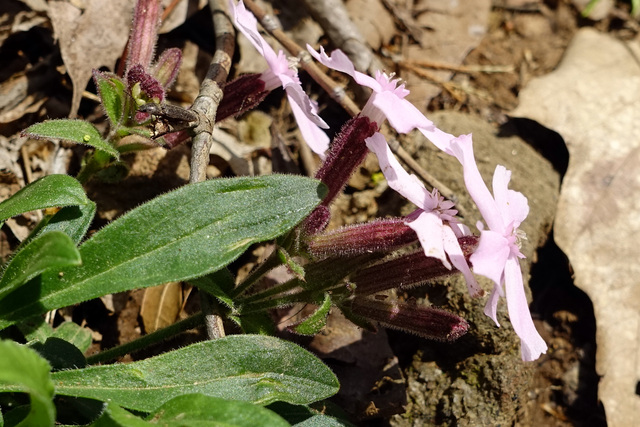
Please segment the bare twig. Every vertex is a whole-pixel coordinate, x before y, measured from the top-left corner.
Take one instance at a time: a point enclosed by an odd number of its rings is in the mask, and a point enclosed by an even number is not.
[[[439,70],[444,70],[463,73],[501,73],[514,72],[516,68],[512,65],[458,65],[439,62],[435,61],[419,60],[404,60],[397,62],[398,66],[412,69],[415,66]]]
[[[316,19],[335,46],[340,47],[352,61],[357,70],[373,74],[378,70],[383,69],[382,65],[373,53],[359,30],[351,19],[342,0],[303,0],[310,13]]]
[[[206,180],[206,169],[209,163],[209,155],[212,143],[212,136],[217,110],[223,96],[222,85],[226,82],[229,72],[235,47],[235,33],[230,19],[226,0],[210,0],[209,4],[212,16],[216,43],[216,49],[206,76],[201,85],[199,94],[193,104],[191,110],[197,114],[199,119],[192,145],[190,183],[200,182]],[[209,339],[215,339],[225,336],[222,320],[216,313],[216,303],[214,299],[203,291],[201,297],[202,310],[205,315],[205,324]]]

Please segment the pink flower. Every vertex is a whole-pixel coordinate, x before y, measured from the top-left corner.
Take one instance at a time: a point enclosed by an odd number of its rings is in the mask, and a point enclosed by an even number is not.
[[[469,230],[454,218],[457,213],[452,202],[444,200],[435,189],[429,193],[415,175],[407,173],[394,156],[382,134],[376,133],[371,137],[366,139],[367,147],[376,154],[382,171],[388,182],[389,186],[416,205],[418,209],[408,216],[406,224],[415,231],[422,246],[426,256],[439,259],[447,269],[451,269],[451,263],[462,273],[466,280],[469,291],[472,296],[481,296],[483,292],[470,270],[461,248],[458,242],[458,238],[470,234]]]
[[[478,227],[481,231],[479,246],[470,258],[475,273],[485,276],[494,282],[494,288],[485,307],[485,314],[493,319],[498,326],[497,307],[499,296],[506,296],[508,312],[513,328],[521,340],[521,352],[523,361],[533,361],[548,350],[546,344],[535,328],[529,310],[525,294],[519,259],[524,257],[519,248],[519,240],[525,236],[518,228],[529,212],[528,201],[524,195],[508,188],[511,172],[501,165],[497,166],[493,178],[493,197],[482,179],[474,158],[471,135],[463,135],[452,141],[451,148],[452,152],[463,165],[465,185],[487,224],[488,229],[484,229],[482,223],[478,223]]]
[[[236,4],[235,0],[229,0],[229,2],[234,19],[235,26],[244,34],[265,59],[268,65],[269,69],[262,74],[261,78],[265,83],[265,89],[269,91],[281,86],[285,90],[302,136],[313,151],[324,158],[324,154],[329,145],[329,137],[319,128],[328,128],[327,124],[318,116],[317,106],[302,89],[295,69],[291,67],[288,59],[282,51],[276,53],[257,30],[257,21],[254,15],[246,9],[242,1]]]
[[[404,84],[398,86],[399,79],[395,79],[379,71],[376,74],[376,79],[355,70],[353,64],[347,56],[340,50],[334,50],[331,56],[327,56],[323,48],[320,48],[320,53],[316,52],[310,45],[306,46],[313,57],[324,65],[335,70],[343,72],[351,76],[358,84],[371,88],[373,93],[363,109],[361,114],[366,116],[380,125],[386,117],[391,125],[400,133],[407,133],[416,128],[435,145],[440,149],[450,154],[448,147],[453,136],[440,130],[429,120],[412,104],[404,98],[408,95],[409,91],[405,89]]]

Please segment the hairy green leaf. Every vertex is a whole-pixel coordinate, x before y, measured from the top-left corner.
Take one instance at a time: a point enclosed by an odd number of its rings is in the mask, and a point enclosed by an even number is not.
[[[8,199],[0,203],[0,221],[3,221],[14,216],[27,212],[40,209],[62,206],[83,205],[91,202],[87,198],[83,188],[79,182],[70,176],[64,175],[49,175],[35,181],[18,191]]]
[[[30,397],[31,407],[27,417],[21,421],[20,426],[53,426],[55,419],[55,408],[52,401],[54,393],[54,386],[50,377],[50,367],[46,360],[41,357],[33,350],[12,341],[0,341],[0,388],[0,392],[21,392],[28,393]]]
[[[325,293],[323,302],[314,313],[313,313],[298,324],[291,327],[291,329],[297,333],[304,335],[315,335],[321,331],[326,325],[327,317],[329,314],[331,307],[331,297],[329,293]]]
[[[144,411],[152,411],[176,396],[193,393],[233,400],[241,400],[263,405],[276,401],[284,401],[296,404],[306,404],[329,397],[338,391],[339,384],[334,374],[318,358],[295,344],[272,337],[253,335],[236,335],[212,341],[202,342],[145,360],[126,364],[103,365],[77,370],[60,371],[52,374],[57,394],[97,399],[112,402],[126,408]]]
[[[64,233],[60,231],[52,231],[34,239],[14,256],[7,265],[0,281],[0,300],[17,288],[24,284],[29,280],[46,271],[54,269],[58,270],[67,267],[81,265],[80,255],[73,241]]]
[[[74,243],[79,244],[86,233],[95,215],[96,209],[96,204],[91,201],[84,205],[72,206],[68,206],[61,209],[51,217],[47,221],[37,232],[36,235],[41,235],[47,232],[56,230],[63,232],[69,236]]]
[[[94,69],[93,75],[103,106],[113,128],[118,128],[124,118],[125,100],[127,95],[124,82],[117,76],[110,73],[105,73]]]
[[[60,119],[56,120],[49,120],[32,125],[23,131],[21,134],[35,138],[48,139],[59,139],[76,143],[88,145],[105,152],[116,158],[120,157],[118,151],[106,141],[103,140],[101,134],[94,125],[86,121],[69,119]]]
[[[274,175],[256,178],[217,179],[188,185],[161,196],[127,213],[96,233],[79,248],[83,264],[78,267],[65,269],[55,273],[45,273],[0,301],[0,329],[35,314],[77,303],[107,294],[199,277],[218,270],[234,260],[253,243],[271,239],[289,230],[304,218],[324,196],[326,187],[311,179],[293,176]]]

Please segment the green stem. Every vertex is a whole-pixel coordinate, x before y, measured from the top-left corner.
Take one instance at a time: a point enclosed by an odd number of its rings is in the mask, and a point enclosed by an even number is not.
[[[239,312],[240,315],[269,310],[270,309],[283,307],[292,305],[296,303],[302,302],[314,304],[318,304],[322,299],[317,297],[324,295],[324,291],[335,291],[345,288],[341,285],[338,285],[332,288],[320,291],[316,289],[310,290],[305,290],[296,293],[290,294],[277,298],[266,300],[262,299],[241,305]]]
[[[280,264],[280,261],[277,252],[277,247],[262,264],[261,264],[245,278],[245,280],[232,290],[227,293],[232,300],[245,292],[262,277],[266,273]]]
[[[95,150],[87,162],[82,168],[76,177],[76,178],[80,183],[84,184],[90,180],[93,175],[106,167],[109,163],[111,159],[111,156],[99,150]]]
[[[288,291],[297,287],[300,285],[300,281],[297,279],[291,279],[291,280],[266,290],[238,300],[237,303],[240,305],[254,302],[263,300],[275,295]]]
[[[201,312],[192,316],[175,323],[167,327],[146,335],[127,343],[117,346],[94,355],[87,358],[87,364],[94,364],[107,362],[124,355],[129,354],[176,335],[179,333],[202,325],[204,316]]]

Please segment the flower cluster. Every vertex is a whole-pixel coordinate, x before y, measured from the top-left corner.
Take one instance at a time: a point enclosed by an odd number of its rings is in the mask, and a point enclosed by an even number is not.
[[[284,87],[305,142],[325,160],[315,176],[329,186],[329,195],[301,227],[299,240],[309,254],[321,263],[349,258],[355,265],[365,259],[370,263],[351,275],[343,275],[350,293],[337,303],[346,315],[373,319],[385,325],[420,333],[415,325],[421,325],[422,335],[442,339],[452,339],[466,332],[466,321],[433,310],[415,309],[416,315],[407,317],[408,306],[399,303],[387,304],[366,296],[385,289],[416,285],[454,271],[462,273],[472,296],[479,297],[484,294],[473,273],[489,278],[494,284],[484,312],[499,326],[496,313],[499,296],[505,297],[511,322],[521,340],[522,358],[527,361],[536,359],[548,349],[533,324],[526,300],[519,259],[524,257],[519,249],[519,242],[524,236],[518,228],[529,211],[526,196],[508,188],[511,172],[499,165],[493,176],[493,195],[483,182],[474,158],[471,135],[454,136],[439,129],[405,98],[409,92],[399,80],[378,71],[375,78],[354,70],[354,65],[342,51],[336,50],[328,56],[321,47],[319,53],[307,45],[312,56],[325,66],[347,74],[358,84],[372,89],[372,94],[359,115],[347,122],[331,144],[322,129],[327,125],[318,115],[316,106],[302,90],[295,70],[282,51],[276,53],[259,34],[255,17],[246,10],[243,3],[229,0],[236,26],[266,59],[269,69],[260,76],[267,92],[279,86]],[[436,189],[429,191],[419,180],[400,165],[379,129],[385,119],[399,134],[418,130],[445,154],[455,157],[461,164],[467,190],[479,209],[486,224],[478,223],[479,239],[457,220],[453,202],[443,199]],[[417,209],[407,217],[380,220],[324,232],[330,216],[328,206],[369,151],[375,154],[390,187],[415,205]],[[411,253],[390,258],[384,256],[398,248],[418,241],[422,248],[419,254]],[[313,289],[313,269],[309,269],[304,286],[310,293]],[[320,283],[328,280],[322,268],[317,268]]]

